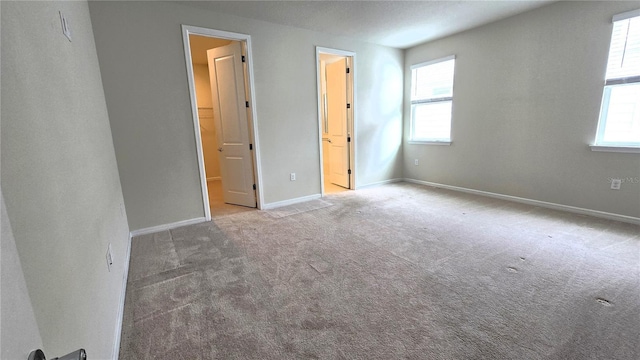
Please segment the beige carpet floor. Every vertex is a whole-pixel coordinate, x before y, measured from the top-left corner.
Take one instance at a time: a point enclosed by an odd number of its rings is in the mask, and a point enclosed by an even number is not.
[[[120,356],[121,360],[136,359],[640,359],[640,226],[632,225],[417,185],[402,183],[330,195],[322,199],[269,211],[249,211],[218,217],[214,221],[133,238]]]

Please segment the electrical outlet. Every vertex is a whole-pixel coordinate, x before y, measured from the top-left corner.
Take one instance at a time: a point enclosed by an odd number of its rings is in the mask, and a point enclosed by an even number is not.
[[[417,159],[414,160],[414,165],[417,166],[419,165],[419,160]]]
[[[111,266],[113,265],[112,248],[110,243],[109,242],[106,256],[106,257],[108,269],[109,273],[111,270]]]
[[[618,190],[620,190],[622,181],[621,179],[611,179],[611,189]]]
[[[290,173],[290,181],[295,181],[296,179],[296,174],[294,173]]]

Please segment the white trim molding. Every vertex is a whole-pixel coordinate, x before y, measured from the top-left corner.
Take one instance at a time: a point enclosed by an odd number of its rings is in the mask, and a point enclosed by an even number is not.
[[[548,202],[513,196],[489,192],[478,190],[431,182],[408,178],[405,178],[404,181],[411,183],[424,185],[439,188],[467,193],[488,197],[541,207],[550,209],[563,211],[577,214],[593,216],[594,217],[640,225],[640,218],[636,217],[605,212],[596,210],[588,209]]]
[[[115,338],[113,354],[112,359],[117,360],[119,359],[119,352],[121,341],[124,313],[124,309],[126,297],[126,293],[128,278],[129,267],[130,263],[131,247],[132,234],[130,232],[129,234],[124,264],[121,294],[120,295],[120,300],[118,308],[118,313],[116,321],[115,332]]]
[[[200,217],[198,218],[190,219],[156,226],[135,230],[131,232],[131,237],[133,237],[155,233],[189,225],[197,224],[208,221],[205,217]]]
[[[426,141],[414,140],[410,140],[409,139],[408,144],[415,145],[429,145],[446,146],[450,146],[452,143],[452,141]]]
[[[618,21],[625,20],[633,17],[640,16],[640,9],[636,9],[638,10],[634,10],[619,14],[613,16],[612,20],[613,22]]]
[[[614,146],[591,145],[590,145],[590,147],[592,151],[601,152],[606,152],[627,153],[640,153],[640,147],[636,147]]]
[[[379,186],[387,184],[396,183],[405,181],[405,179],[401,178],[394,178],[396,179],[392,179],[375,182],[362,185],[358,185],[358,190]]]
[[[303,202],[319,199],[321,198],[321,194],[316,194],[312,195],[306,196],[285,200],[264,204],[262,210],[267,210],[274,209]]]

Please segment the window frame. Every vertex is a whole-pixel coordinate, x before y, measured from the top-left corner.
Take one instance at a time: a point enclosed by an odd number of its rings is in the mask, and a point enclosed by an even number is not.
[[[611,92],[613,88],[631,85],[635,85],[640,86],[640,73],[625,77],[609,78],[605,75],[605,79],[602,93],[601,104],[596,133],[594,143],[590,146],[593,151],[616,152],[640,153],[640,141],[637,142],[605,141],[604,136],[607,125]],[[634,18],[640,17],[640,9],[638,9],[613,16],[612,23],[615,27],[616,22]],[[612,27],[611,34],[611,38],[609,46],[609,51],[607,57],[607,68],[609,67],[611,51],[614,39],[614,32]]]
[[[408,144],[415,144],[449,145],[452,143],[451,128],[453,117],[453,99],[455,79],[455,65],[456,55],[450,55],[448,56],[432,60],[416,64],[410,66],[411,74],[410,95],[411,93],[410,104],[410,134]],[[413,98],[417,85],[414,70],[432,65],[452,60],[454,61],[453,75],[451,81],[451,96],[416,99]],[[415,138],[415,107],[423,105],[443,103],[447,103],[447,102],[451,104],[451,110],[449,116],[449,121],[450,129],[448,138],[437,138],[433,137],[421,138]]]

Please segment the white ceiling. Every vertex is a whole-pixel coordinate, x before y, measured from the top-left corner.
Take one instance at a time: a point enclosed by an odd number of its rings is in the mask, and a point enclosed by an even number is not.
[[[470,29],[545,5],[553,1],[546,0],[528,1],[374,1],[366,0],[350,1],[264,1],[186,1],[182,3],[218,12],[316,31],[349,37],[372,43],[403,49]]]

